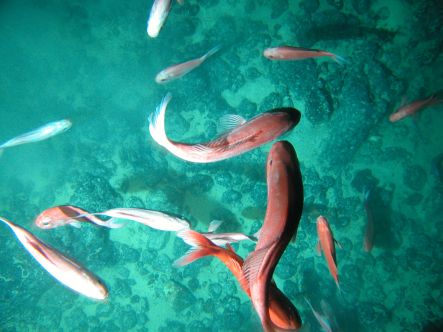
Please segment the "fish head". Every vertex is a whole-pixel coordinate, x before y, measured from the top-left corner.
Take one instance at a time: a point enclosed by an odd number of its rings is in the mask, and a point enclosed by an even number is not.
[[[320,235],[320,233],[325,231],[329,229],[329,225],[327,219],[323,216],[319,216],[317,219],[317,231]]]
[[[270,151],[268,155],[267,166],[267,172],[268,176],[272,174],[278,175],[280,173],[271,171],[276,167],[280,167],[282,163],[285,167],[292,168],[296,165],[298,165],[298,161],[297,159],[295,150],[292,145],[287,141],[278,141],[272,146]]]
[[[277,53],[277,49],[275,48],[267,48],[263,51],[263,55],[267,58],[272,60],[273,59],[277,59],[279,58]]]
[[[49,229],[57,227],[55,224],[53,219],[45,214],[40,214],[35,220],[35,225],[42,229]]]
[[[160,84],[164,83],[170,79],[170,78],[169,74],[165,71],[162,71],[156,75],[155,79],[156,83]]]

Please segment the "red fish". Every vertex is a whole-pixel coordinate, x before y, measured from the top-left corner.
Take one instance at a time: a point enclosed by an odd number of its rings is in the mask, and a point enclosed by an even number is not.
[[[267,58],[273,60],[301,60],[311,58],[325,57],[329,57],[340,64],[347,62],[344,58],[340,56],[326,51],[315,49],[311,49],[299,47],[285,46],[279,46],[281,47],[268,48],[264,50],[263,55]]]
[[[75,227],[80,227],[78,222],[88,222],[93,224],[110,228],[118,228],[123,226],[123,224],[117,224],[112,222],[104,221],[84,210],[80,208],[75,206],[65,205],[57,206],[45,210],[38,215],[35,220],[35,224],[40,228],[45,229],[49,229],[58,227],[63,226],[69,224]]]
[[[299,111],[293,108],[281,108],[263,113],[246,122],[246,121],[239,123],[235,128],[214,140],[206,143],[192,144],[183,143],[170,140],[166,135],[165,128],[165,114],[167,106],[171,99],[171,95],[167,94],[150,118],[149,130],[152,137],[157,143],[165,148],[175,156],[187,161],[199,163],[208,163],[218,161],[239,155],[275,139],[293,128],[300,120],[301,115]]]
[[[336,240],[334,239],[332,231],[326,218],[320,215],[317,219],[317,232],[319,239],[319,247],[323,251],[329,270],[335,281],[339,288],[338,271],[337,273],[336,255],[335,244]]]
[[[370,252],[372,250],[374,237],[374,223],[373,216],[371,208],[370,210],[369,202],[371,191],[372,190],[367,190],[365,193],[365,200],[364,205],[367,217],[367,221],[364,239],[363,247],[366,252]]]
[[[242,269],[248,282],[251,293],[251,301],[260,318],[263,328],[266,332],[279,330],[273,323],[269,315],[270,286],[272,283],[272,277],[276,266],[290,240],[296,235],[303,208],[303,187],[299,164],[294,148],[288,141],[279,141],[272,146],[267,159],[267,172],[268,202],[264,221],[255,250],[246,259]]]
[[[443,100],[440,99],[433,95],[433,96],[423,100],[418,100],[413,102],[409,104],[404,105],[399,108],[393,113],[389,116],[389,120],[390,122],[394,122],[398,121],[419,111],[425,108],[442,102]]]
[[[186,265],[200,258],[207,256],[215,256],[225,264],[236,278],[244,292],[250,297],[251,296],[248,282],[244,278],[242,269],[243,263],[243,259],[235,253],[232,247],[228,244],[226,249],[216,245],[202,234],[192,230],[186,230],[178,233],[177,236],[181,237],[184,241],[193,247],[188,254],[176,261],[175,264],[181,266]],[[271,283],[269,291],[269,313],[270,319],[275,326],[286,331],[294,331],[301,327],[301,320],[297,310],[291,302],[277,287],[275,283]]]

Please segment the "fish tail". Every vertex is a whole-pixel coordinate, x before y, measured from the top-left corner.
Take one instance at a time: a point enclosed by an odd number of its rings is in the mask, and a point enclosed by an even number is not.
[[[218,45],[216,46],[211,49],[205,54],[202,57],[203,62],[205,60],[216,53],[221,49],[221,45]]]
[[[157,107],[154,113],[151,114],[149,118],[149,131],[152,137],[159,145],[164,146],[169,145],[169,140],[166,135],[165,128],[165,114],[167,106],[173,96],[169,92],[162,100],[162,102]]]
[[[348,59],[342,56],[335,54],[332,55],[333,60],[337,62],[338,64],[342,65],[342,66],[347,64],[349,63]]]
[[[214,251],[215,244],[203,235],[195,231],[187,229],[189,230],[184,230],[177,233],[177,236],[181,238],[185,243],[190,244],[192,248],[183,256],[174,262],[174,266],[183,266],[191,263],[196,260],[206,256],[214,255]]]

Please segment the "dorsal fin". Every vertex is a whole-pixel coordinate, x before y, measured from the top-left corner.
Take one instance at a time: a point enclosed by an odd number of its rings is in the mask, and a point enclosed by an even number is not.
[[[223,222],[224,221],[218,220],[212,220],[209,225],[208,227],[208,231],[207,231],[208,233],[212,233],[216,231]]]
[[[219,128],[222,133],[229,131],[245,123],[247,121],[242,116],[234,114],[226,114],[221,117],[219,121]]]
[[[245,277],[249,284],[257,279],[257,276],[264,259],[267,253],[268,253],[269,247],[266,247],[259,250],[256,250],[249,255],[246,259],[243,265],[242,269],[244,277]]]

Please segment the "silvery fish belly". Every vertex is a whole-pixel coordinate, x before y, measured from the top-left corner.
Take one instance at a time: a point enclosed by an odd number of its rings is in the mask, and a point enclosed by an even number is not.
[[[147,26],[147,32],[148,36],[155,39],[158,35],[169,13],[171,6],[171,0],[155,0],[152,7],[148,21]]]
[[[13,138],[4,143],[0,145],[0,149],[14,146],[24,144],[35,142],[47,139],[51,137],[64,132],[69,129],[72,125],[71,121],[65,119],[58,121],[49,123],[43,126],[31,131]]]
[[[66,286],[83,295],[93,299],[102,300],[108,296],[108,291],[105,285],[92,273],[75,262],[66,257],[55,249],[47,245],[42,241],[26,230],[4,218],[0,217],[0,220],[9,226],[15,234],[18,239],[29,253],[39,262],[44,269],[60,282]]]

